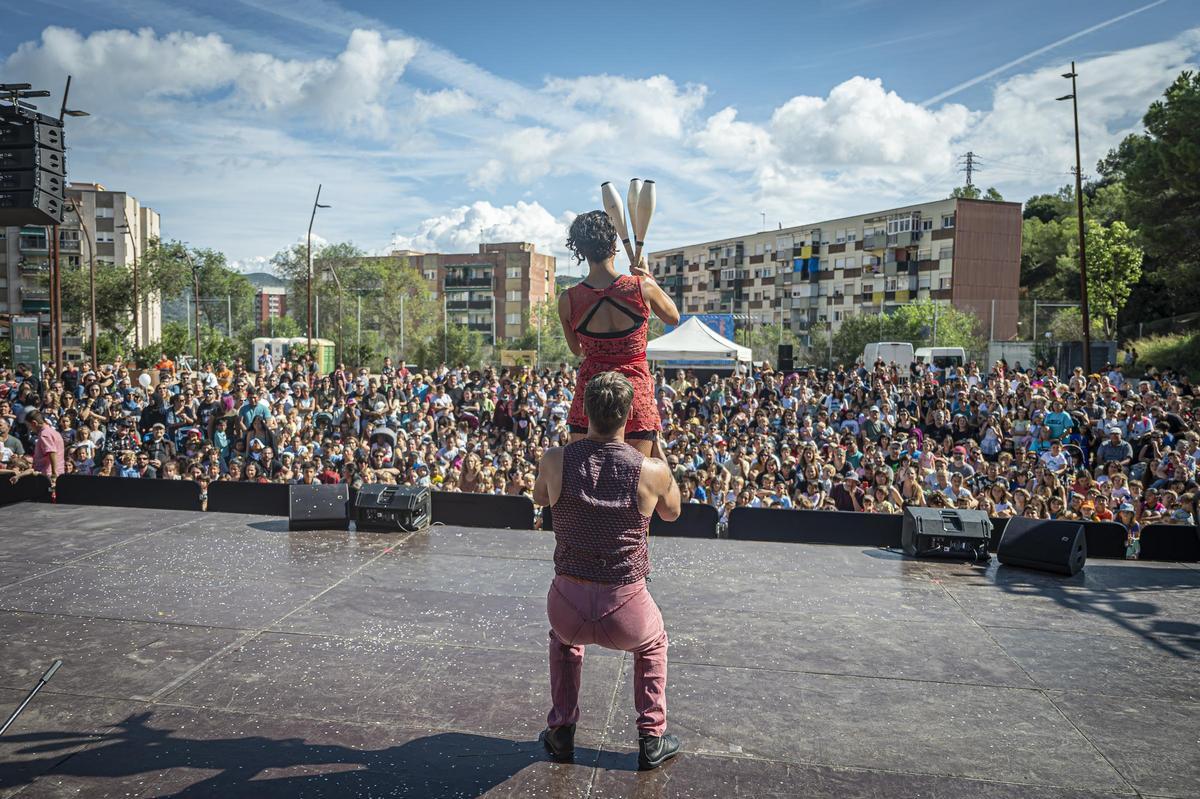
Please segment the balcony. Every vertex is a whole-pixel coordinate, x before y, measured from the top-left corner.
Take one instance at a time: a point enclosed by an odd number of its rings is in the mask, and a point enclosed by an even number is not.
[[[447,310],[452,311],[461,311],[470,309],[475,310],[490,310],[492,307],[492,300],[480,300],[474,299],[470,300],[456,299],[447,299],[446,304]]]
[[[80,253],[80,239],[60,239],[59,247],[60,253]]]
[[[19,251],[23,254],[48,254],[49,251],[47,238],[43,236],[41,237],[25,236],[23,235],[19,237],[18,245]]]
[[[50,295],[49,289],[41,288],[31,288],[21,287],[21,298],[23,302],[42,302],[49,303]]]
[[[492,277],[453,277],[448,275],[445,279],[444,285],[447,290],[476,288],[492,286]]]
[[[49,272],[49,265],[48,261],[25,259],[21,259],[18,264],[19,270],[22,274],[37,274]]]

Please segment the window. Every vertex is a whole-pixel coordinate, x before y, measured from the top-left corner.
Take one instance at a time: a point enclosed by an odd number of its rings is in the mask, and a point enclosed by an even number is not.
[[[763,245],[760,243],[756,243],[755,248],[755,255],[763,255]]]
[[[942,229],[955,227],[955,214],[951,214],[947,215],[942,215]]]
[[[931,279],[927,276],[920,276],[918,280],[918,290],[929,290],[931,287]]]
[[[110,207],[97,207],[95,210],[95,217],[98,219],[105,218],[109,219],[114,218],[114,209]]]
[[[921,231],[928,231],[932,230],[933,226],[933,219],[922,219],[921,224]]]
[[[862,283],[862,294],[868,295],[873,293],[874,285],[873,283]]]
[[[888,277],[885,282],[885,291],[895,291],[897,287],[897,279],[894,277]]]
[[[887,234],[891,235],[912,231],[912,217],[909,215],[887,220]]]
[[[942,277],[939,281],[939,285],[941,289],[946,290],[951,288],[951,284],[952,278],[948,277]]]
[[[847,229],[846,240],[848,242],[854,242],[858,239],[858,234],[856,229]]]
[[[834,258],[834,269],[844,269],[846,265],[846,258],[842,257],[843,258]]]
[[[114,243],[114,234],[110,231],[97,231],[96,236],[96,243]]]
[[[842,311],[838,310],[835,310],[833,315],[834,321],[838,322],[842,321]]]
[[[835,243],[841,244],[846,242],[846,232],[843,228],[835,231]]]
[[[437,276],[436,270],[425,270],[423,274],[424,274],[425,279],[431,281],[436,280]]]
[[[939,251],[939,259],[944,260],[953,258],[953,246],[942,246]]]
[[[505,316],[506,325],[521,325],[521,313],[510,313]]]
[[[843,284],[843,288],[842,293],[846,295],[852,295],[854,292],[854,285],[851,281]]]
[[[858,256],[848,256],[845,258],[846,264],[846,268],[852,269],[857,267],[858,263]]]
[[[509,290],[506,294],[506,300],[510,302],[517,302],[521,301],[523,294],[520,290]]]
[[[507,267],[507,279],[519,279],[521,276],[521,267]]]

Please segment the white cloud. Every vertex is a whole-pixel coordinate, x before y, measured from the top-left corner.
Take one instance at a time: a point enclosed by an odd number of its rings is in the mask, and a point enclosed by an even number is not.
[[[441,215],[425,219],[418,224],[414,233],[409,236],[394,236],[391,243],[392,249],[408,249],[426,252],[476,252],[481,241],[494,242],[525,241],[534,243],[540,252],[564,256],[568,225],[575,215],[568,212],[557,218],[537,202],[527,203],[519,200],[516,204],[497,207],[486,201],[477,202],[455,208]]]
[[[459,89],[449,89],[432,92],[417,91],[413,97],[416,115],[419,119],[424,120],[455,115],[474,110],[480,105],[475,99],[465,92]]]
[[[826,98],[803,96],[794,97],[775,111],[771,120],[771,132],[785,162],[800,165],[816,165],[821,167],[891,165],[938,168],[946,164],[953,154],[951,142],[967,130],[972,115],[963,105],[949,104],[930,111],[884,88],[881,80],[856,76],[834,87]]]
[[[385,39],[376,31],[355,30],[350,34],[344,50],[334,59],[285,60],[264,53],[237,51],[219,36],[177,32],[158,35],[151,29],[98,31],[84,37],[74,30],[52,26],[44,29],[41,41],[22,44],[4,63],[5,74],[23,74],[44,85],[56,85],[64,72],[75,76],[75,97],[84,98],[94,109],[103,106],[120,113],[149,115],[167,105],[198,104],[244,112],[301,115],[329,128],[370,132],[377,135],[385,129],[386,102],[417,49],[413,40]]]
[[[681,88],[664,74],[644,79],[635,79],[606,75],[597,75],[570,79],[549,79],[544,92],[559,98],[569,106],[595,115],[639,138],[650,137],[681,138],[687,125],[704,104],[708,89],[701,85],[690,84]]]
[[[773,156],[774,146],[769,133],[759,126],[736,120],[737,112],[734,107],[727,107],[708,118],[704,127],[693,136],[693,140],[698,148],[715,161],[732,169],[752,169]]]

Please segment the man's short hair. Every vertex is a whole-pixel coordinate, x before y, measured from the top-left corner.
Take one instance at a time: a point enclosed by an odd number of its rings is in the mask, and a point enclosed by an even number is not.
[[[26,423],[33,422],[41,423],[44,420],[40,411],[36,409],[31,409],[26,412],[24,419],[25,418]]]
[[[590,422],[598,433],[608,435],[624,427],[632,402],[634,391],[632,384],[627,378],[617,372],[607,371],[598,374],[589,380],[585,390],[585,408]]]

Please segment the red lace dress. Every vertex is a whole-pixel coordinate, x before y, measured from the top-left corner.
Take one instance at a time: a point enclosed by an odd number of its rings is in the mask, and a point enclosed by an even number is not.
[[[627,377],[634,386],[634,398],[626,426],[626,436],[632,438],[650,438],[661,429],[660,417],[654,399],[654,385],[646,362],[647,326],[650,310],[642,295],[641,280],[631,275],[621,275],[606,289],[596,289],[582,282],[568,289],[571,325],[583,349],[584,359],[578,370],[576,389],[567,421],[573,432],[586,432],[588,423],[584,405],[584,392],[587,382],[599,372],[616,371]],[[611,333],[587,333],[587,324],[596,309],[607,302],[630,317],[631,328]]]

